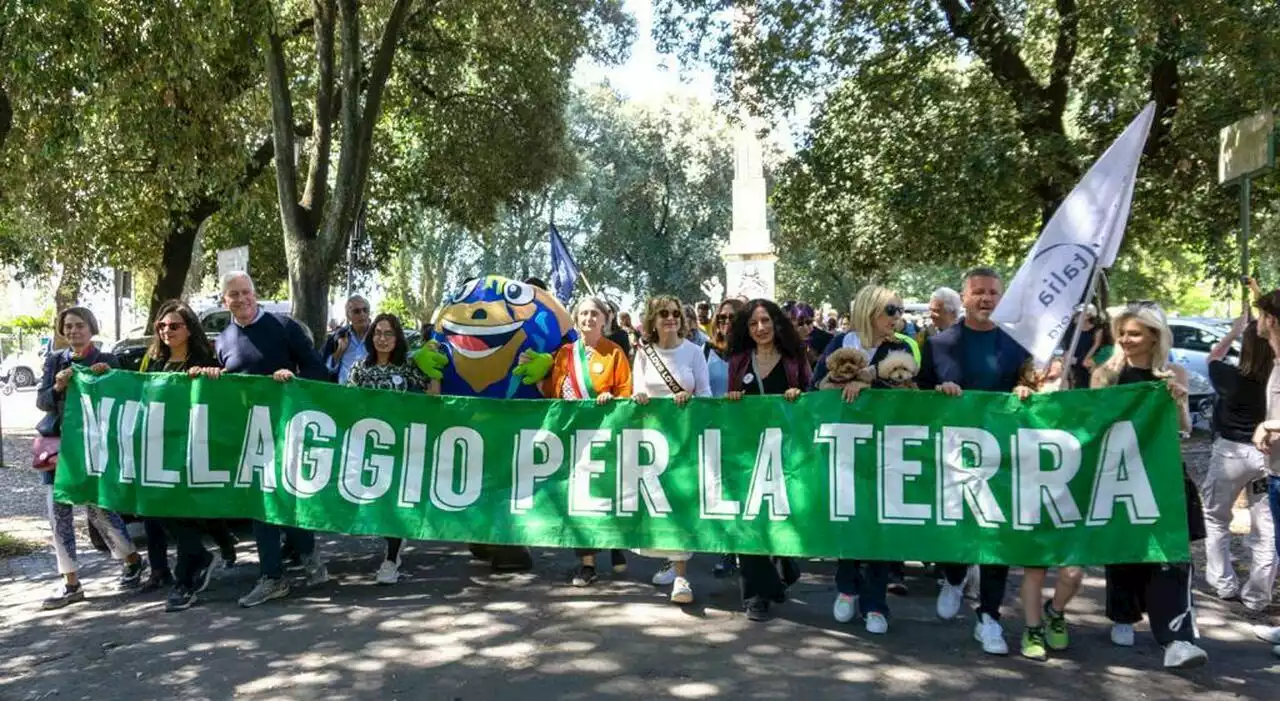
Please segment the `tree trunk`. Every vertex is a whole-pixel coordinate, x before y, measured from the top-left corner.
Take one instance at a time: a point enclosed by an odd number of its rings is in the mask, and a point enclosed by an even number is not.
[[[303,240],[286,235],[286,239],[292,308],[292,316],[310,330],[317,348],[323,345],[326,337],[329,308],[329,293],[330,271],[334,268],[319,251],[320,247],[313,240]]]
[[[151,294],[146,328],[150,328],[160,307],[165,301],[182,298],[191,264],[194,246],[200,227],[218,207],[208,202],[197,205],[191,212],[171,213],[169,231],[163,244],[161,258],[156,267],[156,281]]]

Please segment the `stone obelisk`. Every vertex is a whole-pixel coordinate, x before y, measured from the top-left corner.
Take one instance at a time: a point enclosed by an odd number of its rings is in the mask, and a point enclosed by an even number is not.
[[[740,126],[735,137],[734,178],[732,188],[732,226],[729,242],[721,253],[726,267],[726,297],[740,296],[749,299],[760,298],[773,299],[775,294],[775,257],[768,226],[766,207],[766,183],[763,170],[763,149],[749,119]]]

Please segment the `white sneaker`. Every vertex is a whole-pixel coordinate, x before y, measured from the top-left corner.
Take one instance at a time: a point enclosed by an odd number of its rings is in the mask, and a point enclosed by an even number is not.
[[[693,602],[694,598],[693,591],[690,584],[686,578],[677,576],[673,581],[670,602],[677,604],[688,604]]]
[[[881,635],[887,633],[889,627],[887,619],[883,614],[876,612],[871,612],[866,615],[865,628],[868,633],[872,634]]]
[[[374,578],[378,584],[385,585],[396,584],[399,580],[399,573],[400,561],[398,557],[395,561],[383,560]]]
[[[1275,645],[1280,645],[1280,626],[1273,627],[1262,625],[1256,625],[1253,629],[1254,634],[1262,641]]]
[[[971,565],[968,569],[963,587],[965,598],[977,601],[980,597],[980,568],[976,565]]]
[[[951,585],[944,582],[938,595],[936,607],[937,616],[944,620],[949,620],[958,616],[964,599],[963,585]]]
[[[668,561],[663,566],[652,578],[652,584],[659,586],[664,586],[673,585],[677,577],[672,563]]]
[[[853,620],[855,616],[857,605],[857,597],[846,594],[838,594],[833,606],[833,616],[836,621],[842,623],[847,623]]]
[[[1165,648],[1164,663],[1164,668],[1189,668],[1201,666],[1208,661],[1208,655],[1204,650],[1193,644],[1185,641],[1174,641]]]
[[[1113,624],[1110,636],[1114,645],[1125,647],[1132,647],[1135,643],[1135,637],[1134,626],[1131,624]]]
[[[313,553],[303,558],[303,566],[306,576],[306,584],[309,586],[317,586],[326,583],[329,578],[325,564],[318,553]]]
[[[979,620],[974,629],[974,638],[981,643],[985,653],[993,655],[1007,655],[1009,651],[1007,643],[1004,638],[1004,633],[1001,624],[987,614],[981,614]]]

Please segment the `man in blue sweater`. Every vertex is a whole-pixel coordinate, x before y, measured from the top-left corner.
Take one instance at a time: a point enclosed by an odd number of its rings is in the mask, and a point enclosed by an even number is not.
[[[234,320],[216,339],[216,350],[219,363],[225,372],[272,376],[277,382],[288,382],[296,376],[323,381],[328,379],[328,373],[304,328],[293,318],[264,311],[259,305],[253,282],[246,272],[228,274],[223,282],[224,301]],[[320,584],[328,580],[327,570],[316,552],[314,533],[301,529],[254,522],[254,531],[260,562],[260,579],[252,591],[238,601],[242,607],[251,607],[289,595],[290,587],[284,576],[282,538],[301,556],[309,585]]]
[[[918,381],[922,389],[934,389],[949,396],[959,397],[967,390],[1015,393],[1024,398],[1033,390],[1020,384],[1023,368],[1029,357],[1027,351],[992,321],[991,316],[1004,292],[999,274],[989,268],[975,268],[965,275],[961,298],[966,313],[963,321],[929,339],[925,346]],[[1005,596],[1009,567],[1001,565],[981,565],[978,622],[974,634],[986,653],[1004,655],[1009,652],[1000,623],[1000,608]],[[946,579],[937,601],[937,615],[945,620],[957,617],[963,601],[963,592],[968,566],[961,564],[943,564],[942,568]]]

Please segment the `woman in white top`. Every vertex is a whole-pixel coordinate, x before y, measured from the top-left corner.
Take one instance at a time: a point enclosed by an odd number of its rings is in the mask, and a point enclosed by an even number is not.
[[[633,367],[633,400],[645,406],[652,398],[672,398],[677,406],[684,407],[692,396],[711,397],[707,362],[702,348],[686,339],[686,328],[680,300],[670,296],[658,296],[648,302],[640,348],[636,349]],[[687,578],[687,563],[693,553],[656,550],[637,550],[641,556],[666,558],[668,562],[652,579],[659,586],[672,585],[671,602],[679,604],[693,602],[693,592]]]

